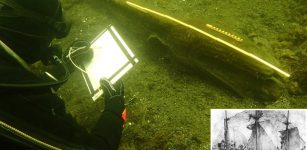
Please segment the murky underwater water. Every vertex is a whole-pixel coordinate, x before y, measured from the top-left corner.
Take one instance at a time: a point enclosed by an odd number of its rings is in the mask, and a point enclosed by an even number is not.
[[[217,25],[222,29],[233,33],[251,41],[260,49],[257,53],[271,57],[277,60],[276,64],[293,74],[295,78],[291,78],[296,84],[289,86],[290,94],[283,94],[279,99],[268,103],[250,98],[240,98],[216,79],[194,68],[189,67],[186,63],[177,59],[169,49],[172,43],[150,43],[144,35],[156,35],[145,28],[147,27],[130,18],[123,20],[122,25],[118,26],[118,30],[140,61],[123,79],[125,85],[126,101],[128,112],[128,121],[125,126],[121,143],[120,149],[210,149],[210,109],[217,108],[306,108],[306,95],[302,94],[306,84],[307,62],[306,33],[307,18],[302,9],[303,2],[287,1],[272,1],[264,3],[263,1],[225,1],[221,2],[215,1],[164,1],[160,0],[148,1],[135,0],[134,2],[177,17],[199,27],[204,27],[206,22]],[[63,7],[67,15],[74,22],[70,35],[63,40],[57,41],[65,47],[77,39],[91,40],[109,24],[118,22],[109,16],[103,1],[63,0]],[[60,89],[59,93],[65,100],[68,112],[72,114],[80,124],[89,129],[94,126],[95,122],[103,108],[103,103],[100,101],[93,103],[87,95],[87,91],[80,72],[75,72],[67,83]],[[297,85],[302,88],[298,92]]]

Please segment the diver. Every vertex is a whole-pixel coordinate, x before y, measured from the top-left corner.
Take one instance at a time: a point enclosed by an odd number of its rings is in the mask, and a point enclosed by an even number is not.
[[[58,65],[62,63],[56,56],[60,57],[61,51],[58,46],[49,45],[54,38],[63,38],[68,34],[71,24],[63,15],[61,5],[58,0],[0,0],[0,143],[7,149],[118,149],[125,119],[123,115],[124,109],[124,88],[122,83],[114,85],[105,80],[101,80],[101,84],[104,91],[105,108],[95,127],[90,133],[76,123],[72,116],[66,113],[64,102],[55,94],[54,89],[67,80],[67,69],[62,69],[65,74],[63,79],[53,77],[49,74],[44,77],[37,76],[29,65],[40,60],[44,62],[54,62]],[[57,58],[57,61],[51,60]]]

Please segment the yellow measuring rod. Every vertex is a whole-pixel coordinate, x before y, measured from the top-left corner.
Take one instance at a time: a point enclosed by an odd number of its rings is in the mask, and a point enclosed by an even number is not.
[[[130,7],[137,9],[146,13],[153,14],[161,17],[174,22],[191,29],[200,33],[216,41],[226,45],[239,52],[269,67],[286,77],[290,77],[290,74],[284,71],[270,63],[253,54],[246,51],[240,48],[235,46],[232,44],[225,41],[206,32],[190,24],[186,23],[168,15],[164,14],[158,12],[145,7],[141,6],[129,1],[126,1],[126,4]]]

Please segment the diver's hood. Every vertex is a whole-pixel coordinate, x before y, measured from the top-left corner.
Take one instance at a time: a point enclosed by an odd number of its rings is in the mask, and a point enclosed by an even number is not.
[[[70,21],[67,20],[62,13],[62,8],[58,0],[0,0],[0,27],[1,39],[28,63],[33,63],[41,59],[47,51],[51,41],[55,38],[63,38],[69,33],[71,25]]]
[[[43,0],[45,1],[39,0],[0,0],[0,15],[1,19],[5,19],[5,21],[1,21],[0,25],[0,29],[15,31],[19,32],[23,32],[26,34],[33,35],[39,37],[50,37],[63,38],[70,32],[71,22],[66,19],[62,13],[62,8],[60,2],[57,0]],[[22,22],[25,27],[21,26],[13,26],[17,22]],[[7,19],[13,22],[6,22]]]

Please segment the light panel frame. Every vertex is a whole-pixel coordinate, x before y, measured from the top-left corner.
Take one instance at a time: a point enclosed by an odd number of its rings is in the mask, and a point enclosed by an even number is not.
[[[109,80],[113,84],[115,83],[133,67],[139,61],[134,54],[118,33],[114,26],[110,25],[97,36],[91,43],[90,47],[93,51],[93,58],[88,62],[83,62],[82,67],[86,73],[82,72],[82,74],[93,100],[97,100],[103,93],[102,89],[100,87],[100,79],[104,78]]]

